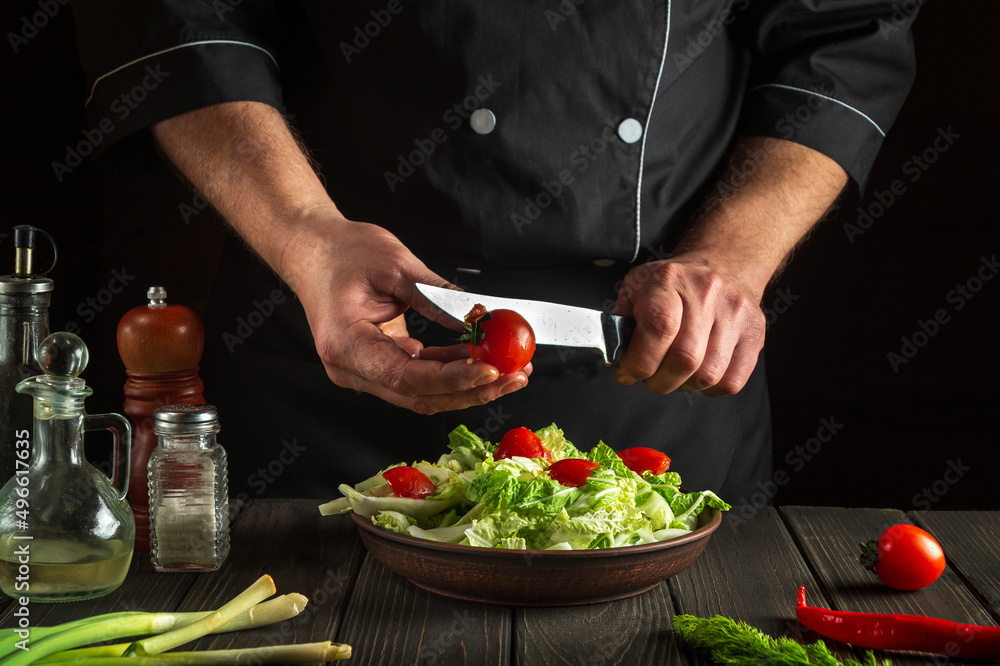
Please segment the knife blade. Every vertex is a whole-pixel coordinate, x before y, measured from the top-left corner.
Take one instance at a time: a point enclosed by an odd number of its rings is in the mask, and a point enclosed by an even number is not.
[[[601,353],[606,365],[612,365],[618,355],[626,346],[635,324],[631,318],[580,307],[535,300],[505,298],[448,289],[417,283],[416,288],[435,305],[451,316],[462,321],[475,304],[481,304],[488,310],[507,309],[517,312],[530,324],[534,332],[536,344],[594,349]]]

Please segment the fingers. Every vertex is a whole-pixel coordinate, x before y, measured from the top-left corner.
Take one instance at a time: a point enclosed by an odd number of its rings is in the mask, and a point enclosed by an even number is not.
[[[756,366],[764,341],[764,327],[762,322],[759,326],[753,325],[755,329],[745,336],[741,337],[739,342],[735,346],[729,359],[725,372],[719,380],[703,389],[698,389],[705,395],[713,397],[732,395],[740,391],[746,383]]]
[[[637,323],[632,339],[616,370],[616,377],[621,384],[629,385],[642,381],[649,390],[662,394],[674,391],[698,391],[711,396],[731,395],[741,389],[754,369],[764,338],[764,319],[756,300],[737,284],[701,267],[667,263],[653,269],[647,268],[643,281],[626,279],[617,309],[631,311]]]
[[[314,235],[307,262],[303,260],[296,290],[309,321],[317,351],[331,380],[339,386],[370,393],[394,404],[425,413],[462,408],[487,402],[526,385],[529,369],[501,376],[496,368],[482,362],[471,362],[456,349],[430,352],[408,334],[403,316],[410,306],[421,304],[421,312],[446,326],[461,324],[430,304],[415,288],[416,281],[443,287],[453,286],[432,272],[390,233],[379,226],[339,218],[334,239],[330,224],[322,225],[323,234]]]
[[[325,359],[328,375],[338,385],[373,394],[389,402],[421,413],[428,414],[480,405],[524,387],[528,381],[528,372],[522,371],[501,375],[495,367],[484,362],[467,358],[467,348],[462,352],[463,345],[441,348],[421,349],[417,357],[411,356],[376,326],[359,321],[345,336],[352,346],[364,352]]]

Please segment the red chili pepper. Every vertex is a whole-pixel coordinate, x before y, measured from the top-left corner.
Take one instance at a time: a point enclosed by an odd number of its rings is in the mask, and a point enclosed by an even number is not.
[[[899,614],[880,614],[840,611],[806,606],[805,587],[799,587],[796,613],[797,619],[804,626],[825,637],[853,645],[872,649],[921,651],[966,659],[1000,659],[1000,627],[964,624],[922,616]]]

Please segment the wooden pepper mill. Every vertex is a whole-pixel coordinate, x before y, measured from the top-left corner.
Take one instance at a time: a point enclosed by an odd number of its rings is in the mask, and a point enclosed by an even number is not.
[[[204,347],[204,327],[197,314],[186,306],[166,304],[166,290],[158,285],[147,290],[148,304],[131,309],[122,317],[117,330],[117,343],[120,356],[126,368],[128,378],[124,386],[124,411],[134,424],[131,455],[131,480],[127,495],[136,520],[135,549],[149,551],[149,506],[147,464],[152,452],[157,445],[157,438],[153,431],[154,415],[158,407],[168,404],[205,404],[203,383],[198,373]]]

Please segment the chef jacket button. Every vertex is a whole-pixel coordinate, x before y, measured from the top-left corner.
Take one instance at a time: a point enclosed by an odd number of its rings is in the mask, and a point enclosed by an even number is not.
[[[600,267],[609,267],[615,264],[615,259],[596,259],[592,261],[594,265]]]
[[[488,134],[492,132],[496,125],[496,117],[490,110],[483,108],[479,108],[472,112],[470,119],[470,125],[475,132],[481,134]]]
[[[641,124],[636,118],[625,118],[619,125],[617,129],[618,135],[625,143],[632,144],[637,142],[642,137],[643,129]]]

